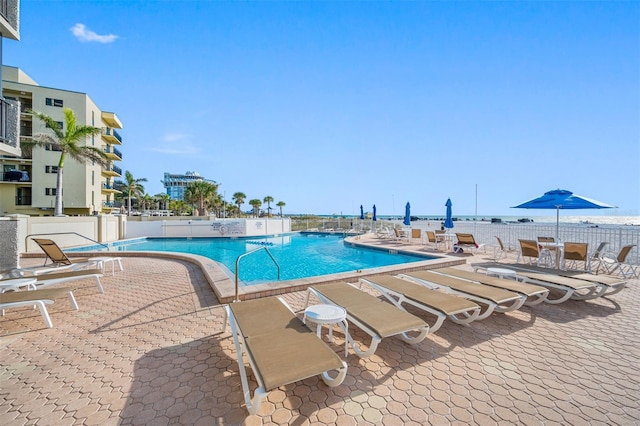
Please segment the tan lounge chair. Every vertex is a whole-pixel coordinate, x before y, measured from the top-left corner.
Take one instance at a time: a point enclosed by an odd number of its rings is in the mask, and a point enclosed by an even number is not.
[[[540,262],[540,251],[539,246],[537,242],[533,240],[525,240],[519,239],[520,250],[515,263],[519,263],[522,258],[523,263],[527,260],[524,258],[528,258],[528,263],[531,264],[535,258],[536,265],[539,266]]]
[[[401,339],[410,344],[416,344],[424,340],[429,331],[429,326],[425,321],[407,312],[381,300],[345,282],[340,282],[309,287],[307,294],[305,308],[309,302],[309,296],[313,293],[321,302],[340,306],[346,310],[348,321],[361,329],[371,337],[371,342],[368,349],[364,350],[349,336],[349,341],[356,354],[361,357],[368,357],[374,354],[382,338],[398,335]]]
[[[485,245],[477,243],[473,235],[473,234],[460,233],[456,233],[457,240],[458,240],[456,245],[461,248],[470,250],[473,254],[477,254],[478,250]]]
[[[433,271],[443,274],[490,286],[515,292],[526,296],[525,305],[530,306],[539,304],[546,300],[550,290],[541,286],[486,275],[475,272],[468,271],[455,268],[441,268]]]
[[[439,250],[439,248],[441,244],[445,246],[446,248],[446,242],[445,237],[441,235],[442,234],[437,235],[432,231],[426,231],[427,237],[427,239],[429,243],[434,245],[436,250]]]
[[[625,278],[631,277],[635,278],[639,278],[639,276],[635,266],[628,264],[626,260],[630,252],[636,245],[627,245],[622,247],[617,255],[612,255],[606,254],[601,257],[601,264],[606,270],[608,274],[612,274],[617,271]]]
[[[518,278],[527,282],[558,290],[562,292],[562,296],[556,299],[550,299],[547,295],[546,303],[553,304],[559,304],[569,299],[580,300],[586,300],[596,298],[604,295],[607,290],[607,286],[601,283],[588,281],[549,273],[553,269],[547,269],[543,272],[532,271],[530,266],[514,265],[508,265],[516,269]],[[475,271],[480,270],[487,267],[486,264],[480,265],[472,265]],[[506,267],[502,263],[500,267]]]
[[[382,294],[392,303],[402,309],[402,304],[406,303],[436,316],[436,322],[428,327],[430,333],[437,331],[447,317],[459,324],[467,324],[477,319],[481,309],[477,304],[469,300],[425,287],[411,281],[388,275],[361,278],[360,281],[374,288]]]
[[[582,270],[586,271],[590,271],[590,263],[588,255],[588,243],[565,242],[563,252],[564,267],[566,268],[577,269],[578,262],[582,262],[584,267]]]
[[[476,270],[485,270],[491,267],[507,267],[514,270],[518,273],[521,271],[527,271],[560,276],[589,282],[605,288],[601,288],[596,290],[600,296],[607,296],[615,294],[619,292],[626,286],[627,282],[625,279],[613,276],[600,274],[597,275],[585,272],[554,269],[547,268],[531,265],[509,264],[510,265],[500,264],[484,263],[482,264],[475,264],[471,266]],[[564,287],[559,289],[564,291]]]
[[[73,309],[78,310],[78,306],[73,294],[73,289],[67,288],[58,288],[54,289],[47,289],[28,291],[13,291],[0,293],[0,308],[3,314],[5,309],[28,306],[37,306],[48,329],[54,326],[53,325],[47,309],[45,305],[54,303],[54,299],[67,295]]]
[[[246,407],[250,414],[255,414],[260,410],[261,402],[273,389],[319,375],[328,386],[333,387],[340,385],[346,376],[347,364],[325,343],[321,340],[298,318],[284,301],[276,296],[229,304],[225,306],[225,327],[228,320],[233,337]],[[252,399],[248,383],[243,354],[247,356],[258,386]],[[336,378],[329,375],[329,371],[337,371]]]
[[[459,295],[468,299],[487,306],[485,312],[480,314],[477,319],[481,320],[487,317],[493,312],[504,313],[518,309],[523,305],[526,300],[526,296],[514,292],[464,280],[430,271],[416,271],[400,275],[402,277],[427,286],[432,289],[436,289],[440,288],[449,293]]]
[[[96,262],[90,262],[88,258],[78,258],[70,259],[58,245],[52,239],[44,239],[32,238],[44,252],[46,254],[45,265],[49,259],[55,266],[78,264],[85,264],[88,266]]]

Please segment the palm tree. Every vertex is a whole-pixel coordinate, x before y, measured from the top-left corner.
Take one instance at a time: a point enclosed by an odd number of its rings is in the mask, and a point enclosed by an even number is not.
[[[190,208],[184,200],[171,200],[169,203],[169,208],[173,211],[175,216],[181,216],[186,213],[190,213]]]
[[[140,202],[140,199],[144,193],[144,186],[140,183],[148,180],[144,178],[135,179],[131,173],[127,170],[125,171],[124,192],[126,194],[128,202],[127,204],[128,206],[127,215],[131,215],[131,198],[137,198]]]
[[[44,147],[48,145],[52,145],[56,151],[60,151],[60,155],[57,168],[57,173],[54,216],[63,216],[63,183],[62,179],[63,173],[64,163],[67,156],[81,163],[95,162],[103,167],[107,165],[107,158],[105,153],[100,149],[90,146],[81,146],[80,144],[86,141],[87,137],[102,134],[102,129],[95,127],[83,125],[78,125],[74,111],[66,107],[63,110],[65,118],[64,125],[66,133],[58,122],[51,117],[43,113],[31,110],[27,110],[45,123],[47,127],[51,129],[53,135],[46,133],[37,133],[30,142],[26,142],[26,145]]]
[[[153,205],[154,198],[149,194],[145,193],[142,198],[142,209],[145,210],[150,210]]]
[[[249,201],[249,204],[253,207],[254,215],[257,217],[259,217],[259,209],[262,204],[262,202],[258,199],[253,199]]]
[[[241,215],[242,211],[241,210],[241,206],[244,202],[246,198],[245,194],[241,192],[237,192],[233,194],[232,198],[235,202],[235,203],[238,207],[238,215]]]
[[[276,204],[280,209],[280,216],[282,219],[283,215],[282,209],[286,204],[286,203],[282,201],[280,201]]]
[[[207,206],[211,197],[216,195],[218,186],[217,184],[212,183],[205,181],[195,181],[188,184],[185,190],[185,201],[192,203],[197,205],[197,209],[198,215],[205,215]]]
[[[274,201],[274,198],[270,196],[265,196],[263,200],[263,202],[267,203],[267,217],[271,217],[271,210],[270,203]]]
[[[154,197],[162,208],[159,210],[168,210],[168,204],[170,200],[170,196],[166,193],[159,193],[154,196]]]

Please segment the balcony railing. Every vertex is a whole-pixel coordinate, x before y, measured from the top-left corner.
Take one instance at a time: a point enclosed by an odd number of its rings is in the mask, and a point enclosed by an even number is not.
[[[6,182],[32,182],[31,177],[27,171],[14,170],[10,170],[0,174],[1,178],[1,181]]]
[[[119,143],[122,143],[122,138],[116,130],[112,128],[107,127],[103,129],[103,133],[105,136],[109,136],[113,137],[119,141]]]
[[[113,172],[117,173],[118,175],[122,175],[122,169],[116,166],[112,166],[112,168],[111,168]]]
[[[32,204],[31,200],[31,196],[16,196],[15,201],[16,199],[15,204],[17,206],[29,206]]]
[[[122,155],[121,151],[116,148],[109,145],[108,145],[104,148],[104,152],[108,154],[111,153],[115,155],[119,158],[121,159],[123,158]]]

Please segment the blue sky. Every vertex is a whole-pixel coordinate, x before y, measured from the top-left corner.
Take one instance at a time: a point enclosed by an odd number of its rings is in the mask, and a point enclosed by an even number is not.
[[[3,63],[21,68],[41,85],[87,93],[102,110],[115,112],[124,124],[121,167],[149,180],[144,186],[151,195],[162,192],[163,172],[195,171],[221,184],[218,190],[229,198],[239,190],[250,199],[269,196],[286,203],[285,213],[358,214],[360,203],[369,211],[374,203],[380,215],[401,215],[408,200],[417,215],[444,215],[446,198],[452,197],[454,215],[474,215],[476,202],[478,215],[550,215],[547,211],[518,210],[509,208],[557,187],[619,206],[613,214],[640,214],[640,2],[307,2],[29,1],[21,3],[21,42],[4,40]]]

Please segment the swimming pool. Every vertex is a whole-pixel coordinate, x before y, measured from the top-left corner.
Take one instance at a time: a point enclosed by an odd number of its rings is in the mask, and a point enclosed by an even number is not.
[[[144,239],[111,247],[114,251],[151,251],[187,253],[200,255],[218,261],[234,275],[236,260],[240,255],[259,248],[266,247],[276,260],[280,267],[280,280],[290,280],[366,269],[422,261],[436,258],[431,256],[416,256],[373,249],[350,247],[344,244],[342,235],[314,234],[293,234],[266,238],[208,238],[188,239],[178,238]],[[239,279],[247,285],[252,285],[275,281],[278,279],[276,267],[266,251],[260,250],[241,259],[239,268],[240,272]]]

